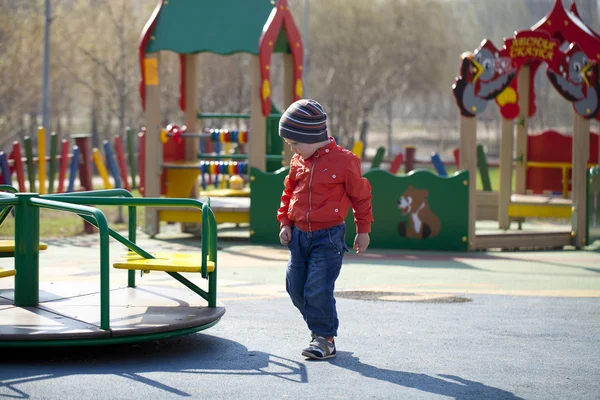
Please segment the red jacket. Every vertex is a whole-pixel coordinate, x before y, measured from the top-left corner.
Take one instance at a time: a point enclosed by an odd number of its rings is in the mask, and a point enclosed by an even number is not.
[[[349,151],[337,145],[332,137],[329,144],[319,149],[309,158],[305,160],[299,155],[294,155],[291,161],[289,173],[284,180],[284,188],[277,216],[280,226],[293,225],[304,231],[315,231],[343,223],[351,206],[354,211],[354,219],[358,233],[369,233],[372,220],[371,189],[369,181],[362,177],[360,159]]]

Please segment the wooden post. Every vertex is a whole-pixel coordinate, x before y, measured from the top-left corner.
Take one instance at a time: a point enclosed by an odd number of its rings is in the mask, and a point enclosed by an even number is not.
[[[498,214],[499,228],[505,230],[510,227],[510,222],[508,214],[508,209],[512,193],[512,181],[513,159],[514,135],[514,130],[513,121],[503,118],[501,128],[502,132],[500,154],[500,177],[498,207]]]
[[[66,175],[66,171],[69,157],[69,142],[65,139],[61,139],[61,152],[59,168],[59,179],[57,193],[64,193],[64,183]]]
[[[282,113],[293,103],[294,95],[295,84],[294,79],[294,70],[293,59],[291,54],[284,54],[284,103]],[[291,160],[293,153],[288,145],[287,146],[284,141],[283,148],[283,157],[282,166],[286,167],[290,165]]]
[[[404,146],[405,158],[405,174],[407,174],[412,171],[413,171],[414,167],[414,163],[416,155],[416,146],[414,145],[406,145]]]
[[[160,182],[161,176],[162,148],[160,140],[160,97],[159,74],[158,66],[160,57],[158,53],[147,54],[144,61],[146,93],[146,108],[145,112],[146,128],[144,141],[145,145],[144,164],[145,169],[144,182],[139,185],[144,187],[144,197],[159,197],[161,185]],[[145,232],[151,236],[156,235],[159,231],[158,211],[152,207],[145,207]]]
[[[20,144],[18,141],[14,141],[13,144],[12,157],[13,157],[15,169],[19,186],[19,191],[24,192],[28,191],[25,185],[25,178],[24,173],[23,160],[21,154]]]
[[[516,178],[515,193],[521,194],[525,194],[526,190],[526,174],[527,152],[528,127],[529,113],[529,108],[530,92],[529,94],[531,70],[529,66],[523,66],[520,70],[517,77],[518,93],[518,104],[520,108],[520,113],[517,120],[518,121],[516,139],[516,152],[517,158],[522,157],[522,161],[517,161],[515,170],[516,172]]]
[[[587,166],[589,154],[590,138],[590,121],[573,111],[574,118],[573,123],[572,170],[571,186],[572,190],[572,235],[573,239],[572,244],[576,247],[582,247],[586,245],[586,220],[587,198],[586,194],[587,176]]]
[[[468,246],[469,250],[475,246],[475,233],[476,211],[476,184],[477,158],[476,141],[477,119],[461,116],[460,119],[460,170],[469,170],[469,214]]]
[[[248,135],[248,165],[249,169],[253,167],[265,172],[266,170],[266,118],[262,115],[261,92],[262,88],[259,59],[259,55],[253,55],[250,60],[252,77],[251,84],[251,112],[250,131]]]
[[[198,132],[197,115],[199,102],[197,93],[198,89],[197,74],[198,54],[187,54],[185,57],[185,100],[184,123],[187,128],[187,132],[193,133]],[[199,150],[199,138],[185,138],[185,161],[197,161]],[[197,198],[197,184],[195,184],[190,197]]]
[[[38,127],[38,165],[39,187],[39,194],[46,194],[46,135],[44,127]]]
[[[81,134],[77,135],[72,135],[80,155],[75,161],[78,162],[74,164],[79,167],[79,178],[81,186],[85,191],[89,191],[93,190],[92,171],[92,158],[90,146],[91,134]],[[96,228],[86,221],[83,221],[84,229],[85,233],[91,234],[96,232]],[[81,162],[78,161],[80,156],[81,159]]]
[[[184,56],[185,62],[185,99],[184,122],[187,132],[194,133],[198,132],[197,115],[199,105],[197,72],[198,58],[198,54],[187,54]],[[184,138],[185,152],[185,161],[198,161],[200,138]],[[197,223],[182,223],[181,228],[182,232],[198,234],[201,230],[201,224]],[[198,198],[199,193],[198,182],[196,179],[188,196],[194,199]]]

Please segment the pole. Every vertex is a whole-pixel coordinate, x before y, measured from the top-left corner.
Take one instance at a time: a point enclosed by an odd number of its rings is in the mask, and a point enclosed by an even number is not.
[[[14,260],[17,273],[15,277],[14,296],[14,305],[20,307],[33,307],[38,305],[39,301],[39,219],[40,211],[38,207],[31,205],[30,199],[39,196],[34,193],[16,193],[19,203],[15,208],[15,230],[15,243]]]
[[[50,132],[50,120],[49,97],[49,64],[50,46],[49,41],[51,17],[50,16],[50,0],[45,0],[45,16],[44,39],[43,73],[43,99],[42,108],[43,126],[47,132]]]
[[[307,82],[308,76],[309,62],[308,49],[309,27],[309,0],[304,0],[304,7],[303,30],[303,47],[304,51],[303,70],[303,79],[302,77],[303,85],[303,94],[304,98],[308,98]]]

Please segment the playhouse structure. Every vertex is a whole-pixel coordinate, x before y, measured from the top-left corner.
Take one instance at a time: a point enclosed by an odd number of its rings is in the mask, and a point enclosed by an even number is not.
[[[168,197],[198,197],[197,181],[202,171],[233,173],[274,170],[290,162],[291,154],[282,155],[283,147],[277,132],[279,115],[273,114],[271,74],[271,61],[273,53],[282,53],[284,58],[284,107],[302,97],[303,88],[302,77],[303,49],[299,33],[286,0],[252,0],[212,1],[180,0],[173,2],[161,0],[143,30],[139,47],[139,55],[142,74],[140,93],[146,117],[146,128],[144,142],[144,175],[141,184],[145,196],[158,196],[163,192]],[[234,155],[213,163],[202,164],[199,158],[199,141],[216,133],[198,133],[197,122],[199,117],[197,76],[199,72],[198,53],[208,52],[224,56],[239,53],[250,53],[251,95],[249,116],[213,114],[213,117],[250,118],[249,132],[219,132],[215,135],[223,141],[234,140],[243,141],[248,147],[248,154],[240,164]],[[158,71],[161,51],[172,51],[179,54],[181,66],[180,108],[184,112],[185,133],[165,134],[160,122],[160,85]],[[220,206],[214,200],[211,204],[218,222],[244,223],[250,220],[250,198],[242,194],[241,198],[223,198]],[[200,223],[201,214],[152,208],[146,210],[146,229],[149,234],[158,234],[160,221]],[[164,144],[166,136],[179,136]],[[267,147],[272,154],[266,154]]]
[[[568,13],[558,0],[550,14],[531,29],[518,32],[498,49],[487,39],[474,53],[465,54],[454,90],[461,116],[460,171],[452,176],[439,176],[429,171],[415,170],[403,176],[375,167],[363,174],[371,183],[373,198],[372,248],[439,250],[461,251],[496,248],[583,246],[590,240],[591,220],[600,227],[597,204],[592,207],[591,195],[598,196],[600,177],[599,170],[587,170],[598,162],[597,136],[590,136],[589,120],[598,116],[598,67],[596,60],[600,59],[600,40],[578,15],[574,5]],[[228,198],[217,190],[208,194],[217,222],[249,223],[250,242],[260,244],[278,244],[279,224],[275,218],[291,154],[274,154],[279,114],[274,112],[270,74],[272,53],[282,53],[284,58],[284,107],[302,97],[302,44],[286,0],[271,2],[267,0],[216,2],[178,1],[176,6],[161,0],[143,31],[140,46],[140,61],[143,77],[140,89],[146,115],[146,129],[141,183],[145,196],[198,197],[198,178],[231,174],[247,174],[251,190],[237,191],[228,189]],[[251,55],[252,85],[248,132],[197,132],[197,75],[199,71],[197,56],[201,51],[224,55],[243,52]],[[477,146],[476,141],[477,117],[493,98],[500,107],[503,116],[500,193],[476,193]],[[527,135],[528,120],[535,112],[534,74],[543,64],[554,87],[574,105],[574,132],[572,137],[558,134]],[[177,126],[168,130],[160,125],[159,56],[164,49],[180,54],[181,70],[180,108],[184,111],[185,132]],[[207,137],[248,142],[248,155],[227,155],[215,163],[206,163],[207,155],[199,153],[199,140]],[[532,235],[524,231],[506,231],[511,222],[540,217],[572,218],[571,229]],[[200,213],[153,208],[146,210],[146,232],[158,234],[160,221],[196,223],[202,219]],[[476,235],[475,222],[481,211],[500,222],[494,234]],[[351,245],[356,232],[351,212],[347,219],[347,245]],[[513,161],[516,165],[517,182],[515,194],[510,190]],[[562,153],[544,151],[558,139]],[[517,158],[512,160],[515,124],[517,128]],[[228,30],[223,30],[220,21],[227,21]],[[198,23],[199,17],[215,23]]]
[[[590,181],[588,168],[598,164],[598,135],[590,132],[590,120],[599,119],[600,99],[599,63],[600,59],[600,38],[580,17],[575,4],[567,12],[561,1],[557,0],[549,14],[530,29],[516,32],[512,38],[505,38],[503,47],[499,50],[488,40],[484,40],[475,52],[463,54],[460,74],[452,88],[460,113],[460,168],[468,171],[473,178],[477,167],[476,146],[477,115],[485,110],[491,99],[500,107],[502,122],[500,165],[500,189],[498,194],[476,193],[474,184],[469,187],[469,248],[509,247],[516,248],[525,246],[558,247],[569,245],[580,247],[588,243],[590,214],[589,189]],[[528,133],[528,121],[536,112],[534,77],[539,68],[546,68],[546,74],[552,85],[573,106],[573,126],[572,137],[552,131],[533,136]],[[509,228],[511,220],[522,220],[526,218],[571,218],[571,227],[569,231],[534,233],[517,232],[512,234],[476,235],[475,224],[478,207],[482,203],[496,205],[499,228],[505,230]],[[513,160],[516,166],[516,193],[512,193]],[[512,159],[516,141],[516,159]]]

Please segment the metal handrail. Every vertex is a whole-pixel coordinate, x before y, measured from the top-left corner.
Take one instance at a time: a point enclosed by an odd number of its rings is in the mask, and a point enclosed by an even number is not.
[[[72,204],[66,204],[62,202],[40,197],[36,198],[34,197],[30,199],[32,205],[42,208],[50,209],[74,213],[80,215],[85,215],[94,218],[99,229],[100,241],[100,305],[101,311],[100,324],[100,328],[106,330],[110,329],[110,304],[109,291],[110,287],[109,278],[109,232],[108,223],[102,211],[96,208],[82,205]]]
[[[123,206],[189,207],[199,209],[202,213],[203,229],[201,255],[202,259],[201,270],[202,277],[209,280],[209,289],[208,293],[176,272],[166,272],[171,276],[208,301],[210,307],[216,307],[216,283],[217,261],[216,221],[214,213],[208,204],[194,199],[150,198],[116,198],[88,196],[66,195],[60,195],[60,201],[80,205],[92,203],[96,206],[106,205]],[[155,258],[148,253],[113,230],[109,229],[108,234],[144,258]],[[215,266],[212,273],[208,274],[208,261],[213,261]],[[94,224],[93,220],[85,218],[86,221]]]

